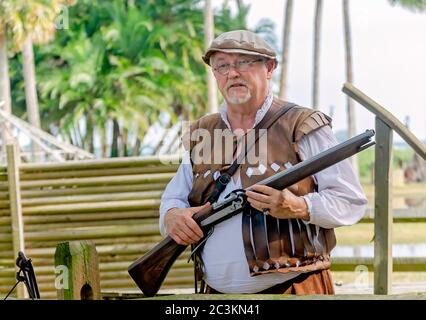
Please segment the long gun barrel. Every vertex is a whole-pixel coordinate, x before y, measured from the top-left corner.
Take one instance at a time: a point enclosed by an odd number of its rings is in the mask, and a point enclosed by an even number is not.
[[[301,162],[286,170],[269,177],[257,183],[279,189],[284,189],[345,159],[375,144],[371,139],[374,135],[374,130],[369,130],[314,156],[311,158]],[[176,260],[183,252],[187,246],[178,244],[170,237],[168,236],[140,258],[131,264],[128,269],[129,274],[147,298],[153,296],[159,291],[160,287],[171,267]],[[211,229],[214,225],[235,215],[241,212],[247,204],[244,193],[239,192],[228,195],[222,202],[217,202],[196,213],[193,217],[205,233]],[[250,187],[245,190],[250,190]]]

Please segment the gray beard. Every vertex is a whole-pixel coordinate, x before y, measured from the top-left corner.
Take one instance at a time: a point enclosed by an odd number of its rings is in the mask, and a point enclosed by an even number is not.
[[[239,104],[243,104],[249,101],[251,97],[251,94],[249,90],[246,95],[242,97],[232,96],[231,96],[226,93],[225,95],[226,101],[230,104],[238,105]]]

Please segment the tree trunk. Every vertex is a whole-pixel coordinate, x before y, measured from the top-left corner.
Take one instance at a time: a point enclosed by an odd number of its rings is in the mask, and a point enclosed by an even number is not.
[[[118,157],[119,155],[118,145],[119,141],[120,131],[119,124],[116,118],[114,118],[113,121],[113,133],[111,149],[111,157]]]
[[[287,0],[284,12],[285,19],[283,29],[282,47],[281,66],[280,82],[279,91],[279,98],[284,100],[286,99],[288,66],[288,59],[290,38],[291,24],[293,9],[293,0]]]
[[[94,153],[94,131],[93,116],[91,112],[88,112],[86,116],[86,133],[84,139],[84,145],[85,149],[89,151],[90,153]]]
[[[350,21],[349,10],[349,0],[343,0],[343,17],[344,27],[345,49],[346,78],[346,82],[353,83],[353,69],[352,54]],[[348,96],[346,97],[347,105],[347,116],[348,134],[348,138],[355,136],[356,131],[355,116],[354,111],[353,100]],[[350,160],[356,174],[359,175],[358,164],[358,160],[357,155],[354,155]]]
[[[133,146],[132,156],[138,156],[140,155],[141,141],[137,136],[136,141],[134,147]]]
[[[7,47],[6,34],[0,32],[0,101],[4,101],[4,105],[1,108],[10,114],[11,112],[11,98],[10,79],[9,77],[8,66]]]
[[[23,72],[25,85],[25,89],[26,105],[29,123],[38,128],[40,128],[40,120],[38,103],[36,87],[36,82],[34,62],[34,57],[33,46],[31,36],[28,36],[24,43],[22,52],[23,60]]]
[[[121,132],[121,142],[119,156],[122,157],[126,157],[128,154],[128,150],[127,146],[128,140],[128,133],[126,128],[123,124]]]
[[[11,114],[11,96],[10,81],[8,69],[7,44],[6,37],[5,33],[0,32],[0,102],[3,101],[3,104],[0,108],[1,108],[8,113]],[[6,122],[1,125],[0,135],[1,134],[0,138],[2,142],[1,149],[2,147],[2,153],[5,157],[6,153],[6,147],[8,132],[7,130],[8,126]],[[6,30],[3,25],[0,29]]]
[[[78,146],[80,148],[84,148],[83,141],[79,124],[78,120],[77,123],[74,123],[73,126],[74,131],[76,139],[76,146]]]
[[[312,106],[314,109],[318,109],[318,98],[319,76],[320,50],[320,39],[321,23],[323,0],[317,0],[316,3],[315,15],[314,28],[314,43],[313,62],[312,97]]]
[[[211,0],[205,0],[204,17],[204,23],[205,45],[206,49],[208,48],[214,37],[214,23],[212,5]],[[207,68],[207,76],[208,98],[208,109],[210,113],[214,113],[218,112],[217,90],[216,83],[213,73],[211,68]]]
[[[108,156],[108,150],[107,133],[107,129],[108,127],[106,123],[104,126],[100,128],[101,136],[101,157],[103,158],[107,158]]]
[[[36,87],[36,82],[34,62],[34,57],[33,46],[31,36],[28,36],[23,45],[22,55],[23,59],[23,73],[25,85],[25,92],[26,106],[28,117],[28,122],[35,127],[40,128],[40,120],[38,103]],[[32,152],[34,161],[38,162],[42,159],[40,154],[42,151],[39,146],[32,142],[31,147]]]
[[[75,132],[74,125],[70,125],[68,129],[69,133],[69,136],[71,140],[71,142],[74,146],[78,146],[78,144],[77,137]]]
[[[343,0],[343,8],[344,26],[345,48],[345,54],[346,76],[346,81],[352,83],[353,83],[353,69],[351,41],[350,17],[349,16],[349,4],[348,0]],[[353,109],[353,100],[349,97],[347,97],[347,110],[348,132],[348,138],[349,138],[355,135],[355,127]]]

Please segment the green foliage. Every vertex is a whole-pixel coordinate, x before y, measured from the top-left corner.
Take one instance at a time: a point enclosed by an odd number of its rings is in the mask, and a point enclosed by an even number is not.
[[[408,9],[415,12],[421,12],[426,10],[426,0],[389,0],[389,2],[393,5],[400,5],[400,6]]]
[[[374,163],[375,151],[374,147],[366,150],[358,154],[359,169],[360,177],[362,181],[370,181],[371,176]],[[393,166],[395,169],[398,168],[405,167],[409,162],[413,158],[414,152],[411,148],[406,148],[402,149],[393,149]]]
[[[363,181],[370,181],[371,175],[371,171],[373,167],[374,155],[374,148],[369,148],[358,154],[358,159],[359,171],[360,179]]]
[[[163,110],[172,115],[172,121],[176,121],[178,116],[188,119],[194,119],[206,113],[207,102],[206,67],[201,58],[204,50],[204,2],[200,0],[140,0],[128,1],[80,0],[73,6],[69,8],[69,29],[56,31],[54,40],[47,45],[34,47],[42,127],[53,132],[58,132],[75,144],[88,150],[92,148],[95,134],[102,137],[103,150],[119,144],[126,150],[131,150],[133,142],[126,141],[124,135],[142,139],[147,129],[157,120]],[[239,10],[234,14],[226,4],[215,13],[216,34],[233,29],[245,28],[249,7],[239,0]],[[17,55],[11,62],[11,75],[14,113],[24,115],[24,94],[20,63],[21,56]],[[273,40],[273,24],[265,20],[254,30]],[[108,132],[113,121],[119,128],[114,131],[113,142],[107,140]],[[110,149],[110,154],[118,154],[117,150]]]
[[[127,5],[122,1],[92,1],[82,0],[69,9],[70,21],[70,29],[58,32],[53,43],[36,49],[37,61],[38,87],[40,94],[40,107],[44,127],[55,125],[65,136],[74,128],[82,117],[93,122],[86,124],[105,130],[105,124],[111,119],[118,119],[122,126],[133,126],[137,123],[137,133],[140,137],[156,119],[162,110],[182,113],[191,111],[195,102],[199,113],[205,111],[204,95],[205,89],[203,82],[204,71],[201,59],[203,45],[202,30],[203,26],[202,11],[194,7],[197,1],[176,0],[172,7],[170,1],[135,1],[135,5]],[[19,79],[14,88],[16,90],[20,86]]]
[[[250,9],[250,5],[246,4],[242,1],[237,1],[238,5],[238,10],[235,16],[233,15],[230,7],[228,1],[225,1],[220,9],[216,14],[215,19],[215,25],[216,35],[220,34],[227,31],[241,29],[249,29],[247,25],[247,17],[249,13]],[[277,40],[275,36],[274,30],[275,26],[272,20],[266,18],[262,18],[257,24],[252,31],[260,35],[267,41],[272,45],[275,46],[275,50],[278,52],[277,44]]]
[[[406,148],[402,149],[398,149],[394,150],[393,159],[393,163],[396,168],[402,164],[403,167],[405,165],[412,160],[415,153],[412,148]]]

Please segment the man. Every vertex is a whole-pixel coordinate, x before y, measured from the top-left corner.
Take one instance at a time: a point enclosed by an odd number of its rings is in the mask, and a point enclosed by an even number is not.
[[[262,124],[262,119],[271,119],[280,109],[287,108],[285,112],[267,128],[267,143],[255,146],[263,149],[267,155],[266,162],[253,164],[242,162],[223,192],[219,195],[219,202],[233,190],[254,186],[246,193],[254,214],[246,213],[239,214],[215,226],[214,231],[206,241],[201,253],[204,277],[207,287],[207,293],[261,293],[326,294],[333,294],[334,290],[330,273],[330,253],[335,245],[334,228],[355,223],[363,216],[367,202],[349,162],[345,160],[299,183],[291,189],[278,190],[265,186],[255,185],[258,181],[329,148],[337,143],[330,127],[331,119],[318,111],[289,104],[273,97],[269,83],[277,65],[276,54],[271,46],[254,33],[243,30],[226,32],[215,39],[202,59],[212,67],[219,89],[225,101],[219,113],[202,117],[191,126],[192,131],[202,129],[212,134],[217,129],[247,133],[253,128]],[[190,159],[187,164],[182,164],[164,192],[160,209],[160,229],[163,235],[167,234],[180,244],[195,244],[205,235],[192,218],[193,214],[206,206],[218,177],[226,171],[242,149],[237,147],[232,161],[223,159],[222,163],[198,163],[193,142],[187,155]],[[211,146],[213,154],[217,146]]]

